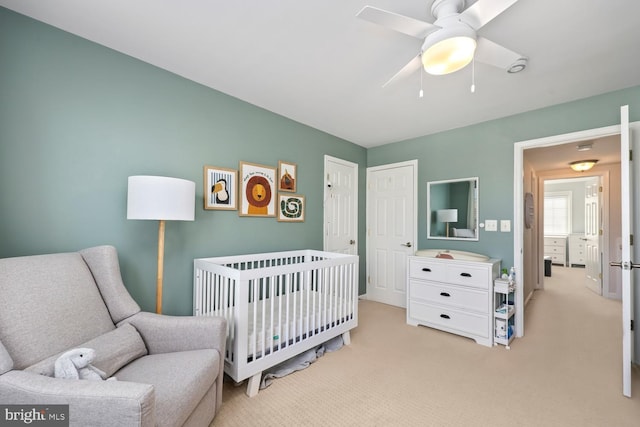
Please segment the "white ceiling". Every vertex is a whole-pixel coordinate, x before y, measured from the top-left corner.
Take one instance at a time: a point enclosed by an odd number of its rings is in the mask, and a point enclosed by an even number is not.
[[[514,74],[476,63],[476,93],[470,93],[471,73],[469,67],[450,75],[437,77],[423,74],[425,97],[419,100],[420,73],[382,89],[381,85],[418,53],[421,41],[357,18],[355,14],[367,4],[433,23],[429,10],[432,1],[406,0],[271,0],[0,0],[0,5],[111,48],[250,103],[365,147],[370,147],[425,135],[640,84],[640,0],[520,0],[477,33],[529,57],[529,66],[524,72]]]

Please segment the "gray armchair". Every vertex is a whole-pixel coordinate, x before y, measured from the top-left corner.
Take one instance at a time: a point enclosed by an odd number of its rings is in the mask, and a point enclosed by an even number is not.
[[[142,312],[122,283],[116,250],[108,245],[76,252],[0,259],[0,401],[4,404],[68,404],[70,424],[76,426],[209,426],[221,404],[226,330],[224,318],[204,317],[175,317]],[[96,359],[92,364],[118,381],[98,381],[59,379],[53,377],[55,359],[64,351],[78,347],[88,347],[96,350]]]

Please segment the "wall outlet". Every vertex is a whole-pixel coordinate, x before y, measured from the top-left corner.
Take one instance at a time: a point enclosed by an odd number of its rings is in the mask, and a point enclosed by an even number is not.
[[[501,220],[500,223],[500,231],[503,232],[509,232],[511,231],[511,227],[510,220]]]
[[[497,220],[485,220],[485,231],[497,231]]]

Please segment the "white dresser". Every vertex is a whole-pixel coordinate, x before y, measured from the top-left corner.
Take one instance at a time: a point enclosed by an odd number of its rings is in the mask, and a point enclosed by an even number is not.
[[[567,238],[564,236],[544,236],[544,256],[550,256],[553,264],[561,264],[566,267],[567,259],[566,254]]]
[[[500,260],[494,259],[484,262],[443,259],[415,256],[409,257],[407,296],[407,323],[414,326],[421,325],[427,326],[474,339],[478,344],[493,346],[493,281],[500,273]]]
[[[586,238],[582,235],[574,234],[569,236],[568,240],[569,256],[569,266],[578,265],[586,265],[586,250]]]

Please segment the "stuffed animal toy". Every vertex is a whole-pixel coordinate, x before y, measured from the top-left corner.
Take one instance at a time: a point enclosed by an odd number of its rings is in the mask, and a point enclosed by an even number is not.
[[[95,358],[95,350],[88,348],[76,348],[63,353],[55,362],[55,370],[54,374],[55,378],[72,379],[103,380],[106,374],[90,364]]]

